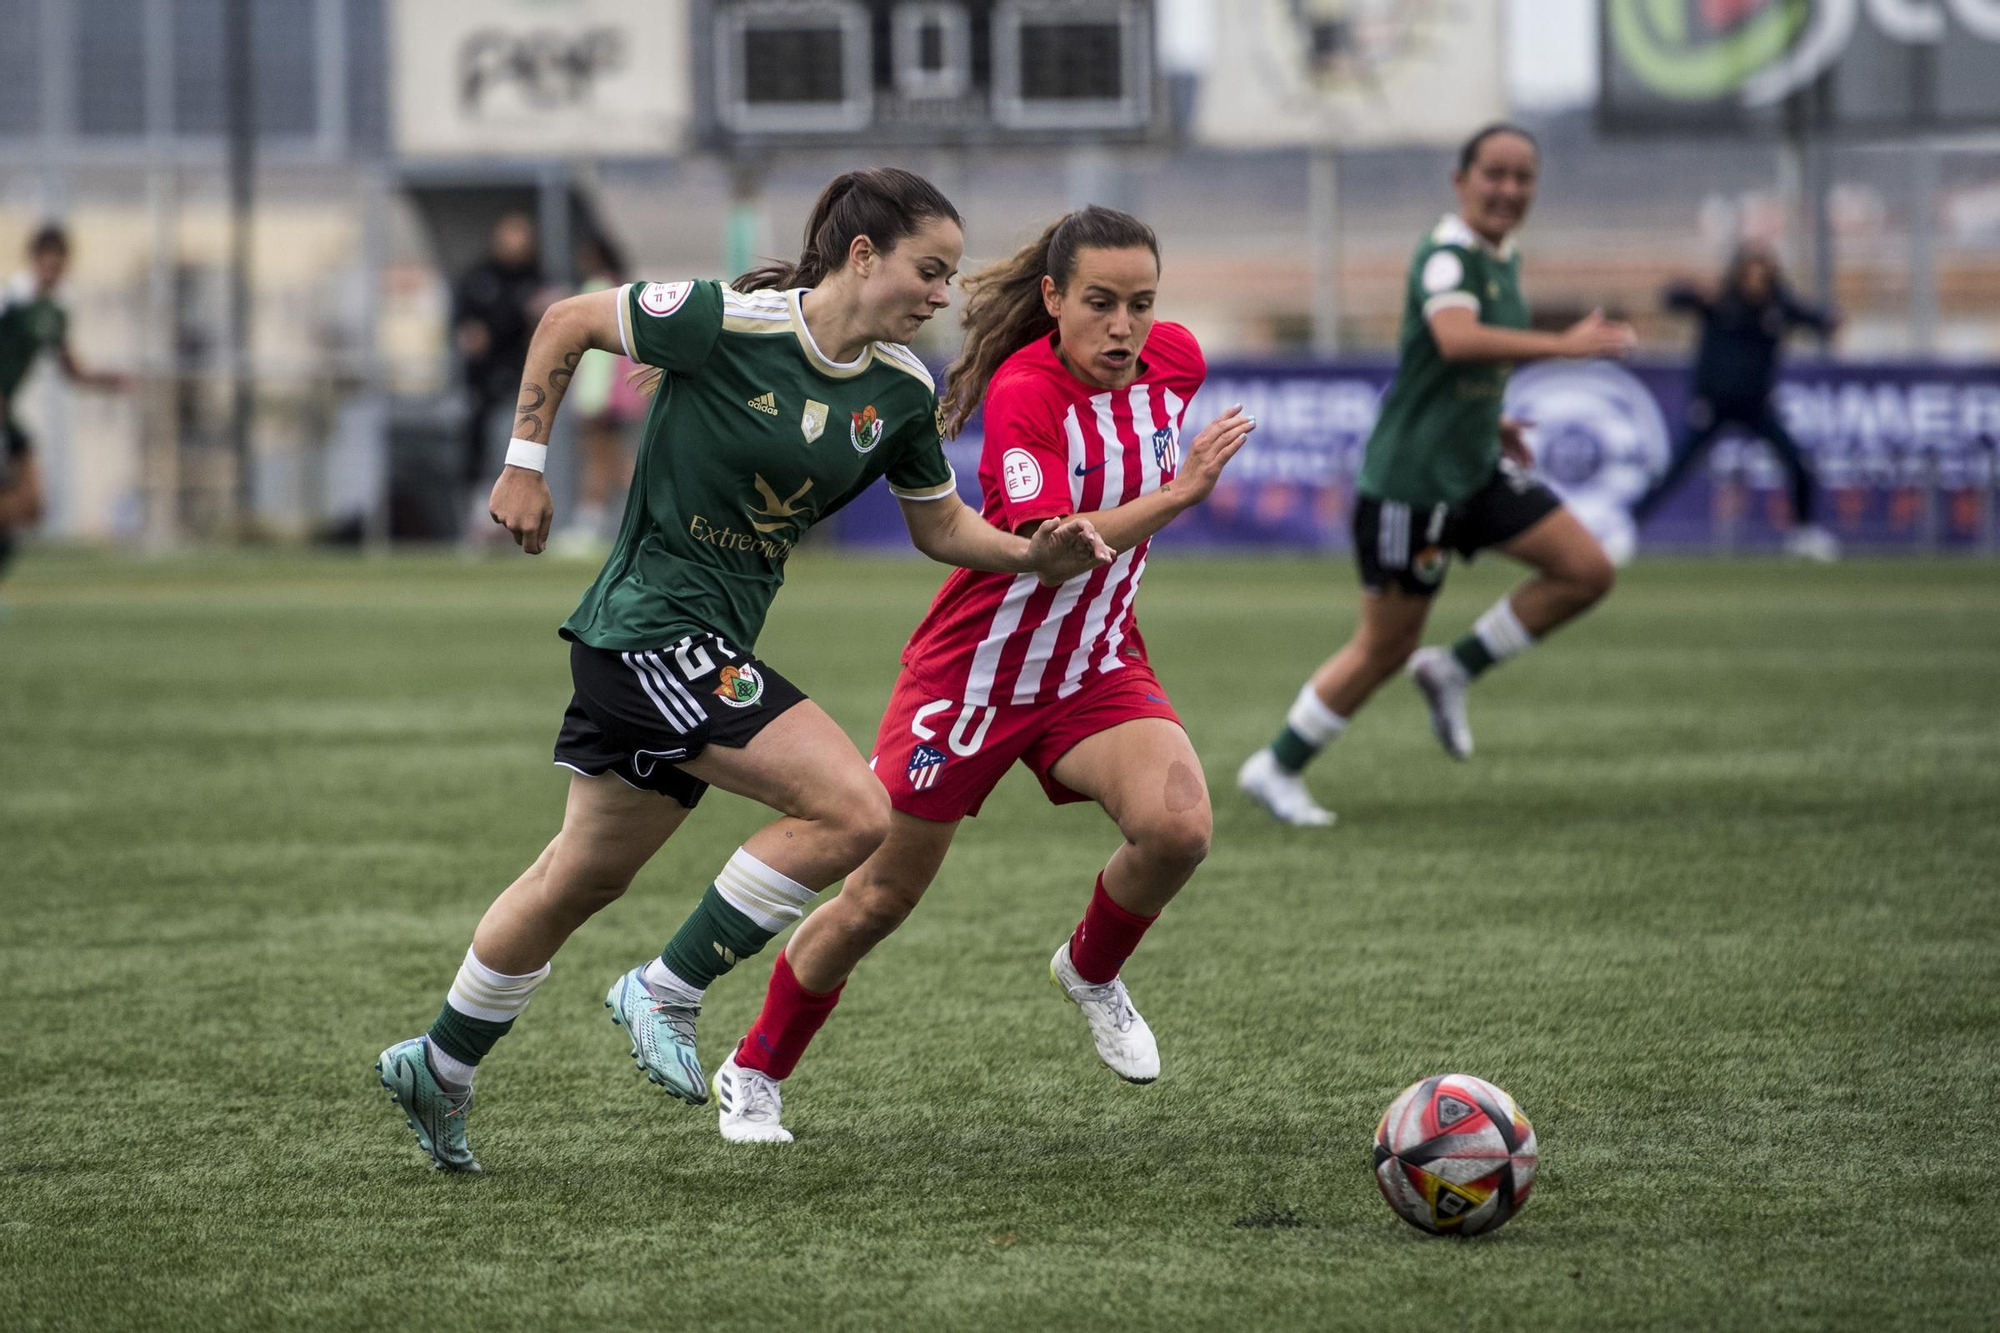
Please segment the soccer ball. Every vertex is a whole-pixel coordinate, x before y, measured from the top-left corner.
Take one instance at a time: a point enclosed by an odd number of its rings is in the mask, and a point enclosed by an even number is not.
[[[1426,1078],[1404,1090],[1389,1106],[1375,1135],[1374,1166],[1377,1185],[1390,1206],[1409,1223],[1431,1234],[1468,1236],[1494,1230],[1511,1218],[1527,1200],[1538,1168],[1538,1149],[1534,1130],[1507,1092],[1488,1082],[1468,1075],[1450,1074]]]

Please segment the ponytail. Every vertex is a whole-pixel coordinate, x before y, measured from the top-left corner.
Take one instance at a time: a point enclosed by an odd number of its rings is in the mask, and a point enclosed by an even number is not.
[[[831,181],[814,204],[805,227],[803,252],[795,263],[770,262],[746,272],[730,283],[739,292],[816,286],[844,265],[853,242],[859,236],[867,235],[878,251],[887,252],[927,222],[945,217],[962,226],[963,220],[950,202],[929,180],[896,167],[847,172]]]
[[[947,390],[942,404],[947,437],[957,435],[980,406],[992,376],[1010,355],[1057,329],[1042,297],[1041,278],[1052,277],[1058,291],[1066,291],[1080,251],[1092,248],[1123,249],[1145,247],[1159,264],[1160,248],[1153,230],[1128,213],[1093,205],[1068,213],[1010,258],[988,266],[965,282],[966,301],[962,322],[967,333],[960,354],[947,370]]]

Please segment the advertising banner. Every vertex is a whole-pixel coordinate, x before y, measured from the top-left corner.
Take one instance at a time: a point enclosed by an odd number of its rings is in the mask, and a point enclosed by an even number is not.
[[[1794,98],[1819,125],[1868,133],[2000,123],[2000,0],[1612,0],[1600,0],[1600,120],[1608,129],[1646,132],[1778,128],[1780,107]]]
[[[684,0],[653,0],[638,5],[619,0],[397,0],[392,41],[395,142],[399,153],[410,158],[659,156],[679,150],[690,113],[687,9]]]
[[[1309,145],[1347,146],[1458,143],[1470,127],[1500,118],[1506,112],[1499,0],[1246,0],[1220,7],[1200,91],[1195,136],[1204,143],[1233,148]]]
[[[1813,363],[1788,369],[1775,394],[1779,412],[1818,476],[1822,523],[1854,549],[1996,551],[2000,540],[1995,510],[1996,454],[2000,454],[2000,374],[1994,367],[1913,363]],[[1165,533],[1167,547],[1280,547],[1345,550],[1355,476],[1393,367],[1388,361],[1347,360],[1329,363],[1216,362],[1186,417],[1186,439],[1225,407],[1241,401],[1259,425],[1206,504],[1182,516]],[[1537,472],[1608,545],[1634,537],[1629,508],[1665,470],[1684,429],[1688,370],[1679,363],[1544,362],[1514,373],[1505,410],[1531,422]],[[1778,550],[1791,519],[1784,474],[1765,445],[1725,433],[1637,536],[1642,549],[1686,552]],[[841,515],[842,540],[894,546],[908,541],[894,498],[878,487]],[[980,439],[977,422],[948,448],[963,496],[976,507]]]

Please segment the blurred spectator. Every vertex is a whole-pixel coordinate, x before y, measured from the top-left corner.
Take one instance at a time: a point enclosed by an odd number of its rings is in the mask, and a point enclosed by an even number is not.
[[[1683,438],[1667,471],[1633,507],[1634,522],[1642,525],[1681,482],[1724,428],[1734,425],[1768,444],[1789,476],[1794,525],[1786,544],[1792,553],[1824,562],[1838,558],[1839,546],[1833,535],[1815,523],[1814,481],[1797,444],[1786,430],[1771,402],[1782,344],[1792,328],[1806,325],[1827,339],[1839,325],[1837,314],[1800,302],[1788,289],[1774,253],[1759,244],[1747,244],[1738,250],[1715,293],[1689,282],[1670,284],[1663,296],[1667,308],[1695,313],[1701,325]]]
[[[535,224],[525,213],[509,213],[498,219],[492,230],[488,254],[461,275],[454,286],[452,314],[455,344],[470,399],[463,443],[463,478],[471,497],[472,525],[466,534],[477,539],[489,526],[485,507],[494,469],[488,466],[492,416],[499,407],[514,408],[530,338],[542,307],[546,305]]]

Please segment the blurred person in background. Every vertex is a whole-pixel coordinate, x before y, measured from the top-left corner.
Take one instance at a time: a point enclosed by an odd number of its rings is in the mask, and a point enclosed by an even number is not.
[[[1670,284],[1663,295],[1668,309],[1693,313],[1701,324],[1683,437],[1667,470],[1633,507],[1634,523],[1643,525],[1699,462],[1710,444],[1731,425],[1768,444],[1788,476],[1794,526],[1786,539],[1789,552],[1824,563],[1839,558],[1839,544],[1832,534],[1815,522],[1815,482],[1798,445],[1785,428],[1771,401],[1784,340],[1793,329],[1804,326],[1829,339],[1840,325],[1837,313],[1799,301],[1788,288],[1774,252],[1755,242],[1740,247],[1714,291],[1692,281]]]
[[[884,790],[841,728],[754,650],[794,546],[809,528],[882,479],[898,499],[915,547],[941,563],[1021,574],[1053,586],[1114,559],[1087,520],[1067,517],[1024,537],[995,529],[961,501],[942,447],[942,415],[929,372],[905,344],[947,303],[964,244],[960,215],[933,185],[910,172],[884,168],[839,175],[814,204],[801,257],[722,281],[636,283],[557,301],[541,321],[528,353],[506,465],[489,498],[490,514],[529,555],[543,551],[554,513],[543,470],[554,419],[585,351],[619,351],[646,365],[656,393],[616,545],[564,626],[574,690],[554,745],[554,762],[572,772],[560,832],[484,913],[430,1030],[383,1050],[375,1069],[438,1169],[479,1171],[465,1135],[475,1069],[526,1007],[564,941],[620,895],[713,785],[762,804],[778,815],[735,850],[660,954],[615,978],[604,1000],[646,1077],[690,1105],[709,1100],[694,1035],[706,988],[797,920],[819,892],[864,862],[886,835],[890,809]]]
[[[1223,467],[1245,442],[1255,422],[1232,407],[1181,447],[1182,418],[1207,373],[1200,346],[1185,326],[1155,319],[1160,247],[1152,230],[1132,215],[1094,205],[1067,214],[1030,245],[968,280],[964,349],[949,373],[945,427],[955,434],[984,402],[983,520],[997,530],[1024,535],[1081,513],[1120,558],[1051,588],[1026,575],[955,570],[907,644],[870,762],[891,803],[887,839],[798,930],[777,958],[757,1022],[713,1077],[722,1136],[733,1142],[789,1142],[779,1089],[839,1000],[850,971],[908,917],[941,869],[957,832],[1017,762],[1035,774],[1051,803],[1096,802],[1123,838],[1098,876],[1080,921],[1053,954],[1049,978],[1083,1016],[1100,1060],[1126,1082],[1149,1084],[1160,1075],[1158,1045],[1121,979],[1122,964],[1207,855],[1213,822],[1200,760],[1148,659],[1133,611],[1153,535],[1210,494]]]
[[[45,351],[53,351],[65,376],[78,387],[120,391],[130,386],[126,376],[83,369],[68,343],[68,315],[56,292],[69,264],[70,248],[66,232],[52,223],[35,231],[27,247],[27,268],[10,280],[0,295],[0,432],[4,432],[4,449],[0,449],[0,577],[10,563],[18,533],[40,524],[45,504],[41,468],[33,442],[14,417],[14,398],[36,360]]]
[[[454,343],[469,401],[463,441],[462,472],[470,511],[465,537],[476,543],[492,533],[486,509],[489,444],[495,411],[511,402],[520,384],[531,332],[546,302],[535,224],[525,213],[505,213],[492,227],[487,255],[461,274],[453,288],[451,313]]]
[[[1600,544],[1550,489],[1532,477],[1525,422],[1502,418],[1503,393],[1517,362],[1548,357],[1587,358],[1624,355],[1634,342],[1631,328],[1596,311],[1560,333],[1533,331],[1519,281],[1520,256],[1511,238],[1533,204],[1540,166],[1537,142],[1519,127],[1495,123],[1465,142],[1453,180],[1460,205],[1419,243],[1409,270],[1396,374],[1366,447],[1352,514],[1354,548],[1365,595],[1355,635],[1303,685],[1277,737],[1240,766],[1238,786],[1282,822],[1306,827],[1332,824],[1334,815],[1316,803],[1301,777],[1306,764],[1343,732],[1358,709],[1405,663],[1429,708],[1433,729],[1449,756],[1462,761],[1473,752],[1465,699],[1472,681],[1595,605],[1613,585],[1613,569]],[[1495,548],[1534,570],[1534,576],[1485,612],[1451,648],[1418,646],[1453,551],[1467,558]]]
[[[581,470],[579,504],[571,521],[558,534],[551,548],[565,554],[587,554],[600,551],[608,536],[606,529],[610,511],[623,497],[631,478],[632,458],[629,435],[633,424],[644,418],[646,403],[632,375],[638,367],[620,355],[594,350],[585,354],[570,388],[570,399],[580,417]],[[589,247],[589,274],[578,289],[585,294],[621,285],[623,269],[606,240]]]

